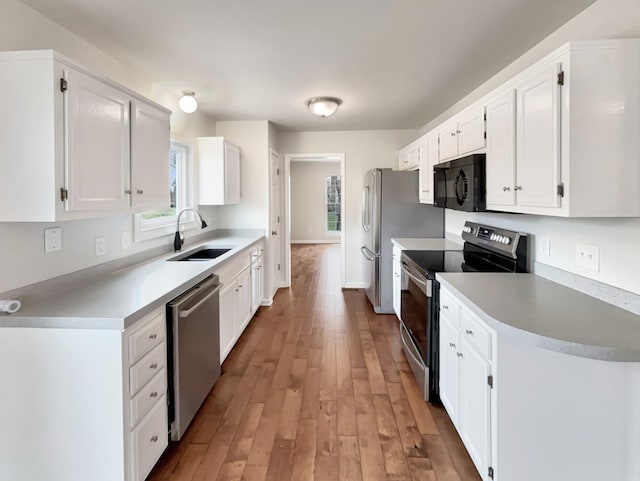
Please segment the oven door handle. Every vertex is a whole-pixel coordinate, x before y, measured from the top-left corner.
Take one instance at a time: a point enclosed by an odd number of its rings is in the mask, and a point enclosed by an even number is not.
[[[401,267],[402,271],[411,279],[420,286],[427,297],[431,297],[430,286],[430,281],[425,281],[419,278],[414,274],[409,271],[404,264]]]

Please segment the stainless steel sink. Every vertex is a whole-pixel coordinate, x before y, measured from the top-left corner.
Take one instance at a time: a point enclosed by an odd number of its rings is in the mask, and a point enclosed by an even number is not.
[[[215,259],[223,255],[233,249],[230,248],[216,248],[204,246],[192,251],[188,252],[172,258],[168,259],[168,261],[203,261]]]

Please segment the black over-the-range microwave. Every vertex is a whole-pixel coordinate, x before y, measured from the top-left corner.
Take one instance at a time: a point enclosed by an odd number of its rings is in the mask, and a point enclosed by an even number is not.
[[[434,170],[434,205],[438,207],[471,212],[486,211],[486,154],[474,154],[468,156],[435,165]]]

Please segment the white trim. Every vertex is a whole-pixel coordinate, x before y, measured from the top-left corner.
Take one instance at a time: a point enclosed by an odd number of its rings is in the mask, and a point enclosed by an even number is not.
[[[341,285],[346,288],[346,246],[345,241],[346,197],[346,165],[345,152],[341,153],[324,153],[326,154],[313,153],[285,154],[284,176],[285,186],[284,190],[285,202],[284,216],[285,226],[285,257],[281,260],[285,265],[285,285],[291,285],[291,224],[290,187],[291,165],[292,161],[298,162],[327,161],[340,161],[341,189],[342,198],[341,201],[341,230],[339,234],[341,247]]]
[[[366,283],[346,283],[342,285],[343,290],[344,289],[366,289],[367,287]]]
[[[324,239],[326,240],[291,240],[290,243],[293,244],[339,244],[341,240],[337,239],[333,240],[328,240]]]

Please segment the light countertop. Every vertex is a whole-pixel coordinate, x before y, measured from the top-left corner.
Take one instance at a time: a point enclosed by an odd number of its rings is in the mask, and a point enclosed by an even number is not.
[[[400,248],[404,250],[424,250],[435,251],[458,250],[462,250],[463,248],[462,244],[443,238],[392,238],[392,243]]]
[[[0,327],[84,328],[89,329],[124,329],[148,313],[169,301],[220,269],[224,264],[262,239],[261,235],[231,235],[209,239],[183,250],[183,254],[205,245],[220,248],[232,248],[232,250],[215,259],[202,261],[167,262],[180,253],[171,252],[141,263],[100,276],[60,293],[24,304],[19,312],[11,315],[0,315]]]
[[[609,361],[640,362],[640,316],[601,301],[577,291],[532,274],[492,273],[442,273],[435,276],[441,285],[451,291],[472,311],[498,333],[534,346],[549,350],[587,358]]]

